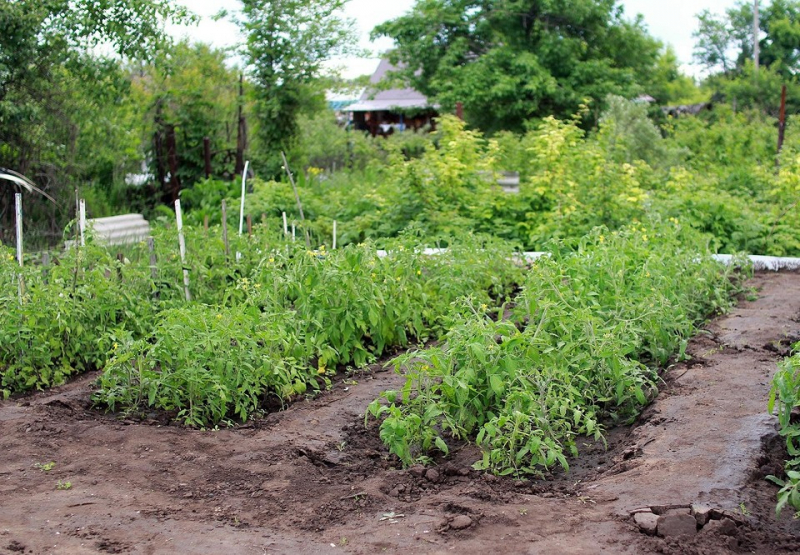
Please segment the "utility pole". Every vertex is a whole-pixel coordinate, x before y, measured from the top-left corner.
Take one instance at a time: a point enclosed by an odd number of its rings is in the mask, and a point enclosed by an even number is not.
[[[759,69],[759,29],[760,25],[759,18],[759,0],[754,0],[754,19],[753,30],[754,52],[754,68],[757,73]]]

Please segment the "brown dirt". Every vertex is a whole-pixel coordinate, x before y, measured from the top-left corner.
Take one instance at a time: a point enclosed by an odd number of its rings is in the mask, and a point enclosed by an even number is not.
[[[780,471],[783,448],[765,408],[771,375],[788,342],[800,329],[800,273],[758,274],[751,284],[759,289],[757,300],[743,302],[731,314],[712,323],[690,345],[691,362],[675,365],[666,374],[661,394],[633,427],[611,430],[607,449],[587,441],[568,475],[554,474],[546,480],[520,481],[496,478],[470,469],[478,454],[472,446],[462,445],[436,467],[402,470],[380,443],[375,427],[363,428],[365,406],[383,390],[399,386],[402,377],[378,367],[337,382],[330,392],[243,426],[215,431],[196,431],[165,425],[157,419],[132,422],[90,409],[92,374],[57,389],[0,404],[0,553],[264,554],[269,553],[660,553],[800,553],[800,524],[787,513],[779,520],[774,517],[775,488],[762,477]],[[732,520],[732,530],[707,526],[694,536],[664,539],[645,535],[633,523],[631,512],[647,506],[662,514],[700,501],[714,507],[719,521]],[[40,466],[52,461],[56,465],[47,472]]]

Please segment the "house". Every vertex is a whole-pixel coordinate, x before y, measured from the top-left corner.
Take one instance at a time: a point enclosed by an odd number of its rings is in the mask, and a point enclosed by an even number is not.
[[[400,88],[381,90],[376,86],[365,90],[358,101],[346,108],[351,114],[351,122],[355,129],[369,132],[374,136],[379,135],[386,136],[393,133],[408,130],[432,129],[436,126],[434,118],[438,115],[438,106],[429,102],[423,94],[411,88]],[[370,85],[377,85],[386,78],[388,73],[397,69],[386,59],[382,59],[370,80]]]

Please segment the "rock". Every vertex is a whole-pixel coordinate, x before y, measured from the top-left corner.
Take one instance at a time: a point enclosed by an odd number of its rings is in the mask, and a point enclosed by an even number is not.
[[[691,509],[691,513],[695,518],[696,521],[699,526],[703,526],[709,521],[710,517],[711,508],[710,506],[697,504],[698,505],[692,505]]]
[[[637,512],[634,516],[634,521],[641,531],[652,536],[656,534],[659,517],[651,512]]]
[[[469,516],[465,515],[457,515],[450,523],[450,528],[456,530],[460,530],[468,528],[473,524],[472,520]]]
[[[682,535],[694,535],[697,531],[697,523],[695,519],[692,515],[683,513],[677,514],[666,514],[658,517],[657,528],[658,535],[664,537],[674,537]]]
[[[438,482],[440,476],[439,472],[435,469],[431,468],[426,471],[425,475],[426,479],[432,482]]]
[[[737,528],[736,524],[732,519],[725,518],[720,521],[719,534],[727,536],[735,536],[737,533]]]
[[[418,478],[423,476],[425,473],[425,468],[421,465],[414,465],[409,468],[409,473],[413,476]]]

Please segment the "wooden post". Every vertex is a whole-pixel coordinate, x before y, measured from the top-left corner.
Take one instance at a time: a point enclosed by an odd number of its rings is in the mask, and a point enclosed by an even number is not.
[[[302,223],[305,220],[301,202],[299,196],[297,188],[294,180],[293,175],[290,169],[284,152],[281,150],[281,156],[284,164],[284,168],[287,174],[294,192],[295,197],[298,207]],[[310,249],[311,248],[309,235],[307,230],[304,225],[305,239],[307,248]]]
[[[459,101],[459,102],[456,103],[456,117],[461,120],[463,121],[464,118],[463,113],[463,103]]]
[[[204,224],[204,230],[206,233],[207,234],[209,227],[209,216],[207,215],[204,216],[204,221],[203,226]]]
[[[151,277],[153,281],[153,297],[158,300],[159,296],[158,288],[156,285],[156,281],[158,277],[157,261],[157,257],[155,249],[154,239],[151,235],[147,239],[147,243],[149,254],[149,262]]]
[[[157,262],[157,257],[154,242],[154,238],[151,236],[147,238],[147,243],[149,254],[149,265],[151,274],[151,278],[155,281],[158,277]]]
[[[185,241],[183,233],[182,219],[182,215],[180,203],[180,198],[175,201],[176,218],[179,242],[180,255],[183,268],[183,276],[185,295],[187,301],[191,301],[191,296],[189,288],[189,273],[186,267],[186,252]]]
[[[226,259],[230,254],[230,250],[228,237],[227,220],[227,211],[226,200],[222,199],[222,232]]]
[[[252,220],[251,215],[248,214],[246,217],[247,229],[249,239],[250,238],[252,237]]]
[[[43,281],[46,285],[48,282],[48,275],[49,271],[50,257],[49,252],[46,251],[42,253],[42,275]]]

